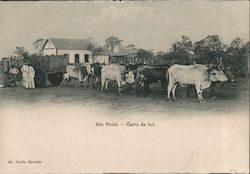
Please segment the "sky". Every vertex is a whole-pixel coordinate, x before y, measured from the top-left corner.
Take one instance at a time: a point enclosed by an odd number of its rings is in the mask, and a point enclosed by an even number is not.
[[[246,43],[249,39],[249,1],[201,1],[197,0],[189,1],[174,1],[118,2],[61,2],[40,2],[0,2],[0,58],[3,57],[13,55],[16,46],[24,46],[30,53],[35,52],[32,43],[39,38],[45,39],[50,37],[57,38],[74,38],[85,39],[92,37],[100,44],[104,44],[105,39],[110,36],[116,36],[124,41],[123,45],[133,44],[138,48],[151,49],[155,52],[160,51],[168,51],[171,46],[175,41],[180,40],[182,35],[189,36],[193,42],[199,41],[209,35],[219,35],[222,39],[224,43],[229,44],[234,38],[239,37]]]

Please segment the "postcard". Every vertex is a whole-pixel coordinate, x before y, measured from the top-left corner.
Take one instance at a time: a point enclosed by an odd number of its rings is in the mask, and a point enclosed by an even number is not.
[[[181,173],[249,173],[249,53],[250,48],[249,35],[249,1],[80,1],[74,2],[68,1],[8,2],[0,2],[0,98],[0,173],[26,174],[33,173]]]

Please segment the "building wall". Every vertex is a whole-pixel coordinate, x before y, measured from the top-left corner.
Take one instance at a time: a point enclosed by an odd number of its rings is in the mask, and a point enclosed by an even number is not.
[[[91,55],[91,52],[87,50],[59,50],[57,51],[58,55],[62,55],[67,54],[69,55],[69,63],[75,63],[75,54],[79,54],[79,59],[80,63],[85,63],[85,54],[88,54],[89,56],[89,63],[93,63],[93,59]]]
[[[54,45],[48,40],[44,46],[43,51],[42,49],[42,54],[45,56],[56,55],[56,49]]]
[[[85,63],[85,54],[88,54],[89,56],[89,63],[93,63],[93,59],[91,55],[91,52],[87,50],[56,50],[55,46],[49,41],[48,41],[44,47],[42,51],[43,55],[46,56],[57,55],[61,55],[68,54],[69,56],[69,63],[75,63],[75,54],[79,54],[79,62],[81,63]]]
[[[56,55],[56,49],[55,48],[53,49],[44,49],[42,52],[44,56],[47,56]]]

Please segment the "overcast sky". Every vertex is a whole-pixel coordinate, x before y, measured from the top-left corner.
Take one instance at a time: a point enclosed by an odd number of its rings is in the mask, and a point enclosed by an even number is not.
[[[12,55],[16,46],[23,46],[31,52],[33,51],[32,42],[39,38],[45,39],[49,37],[62,38],[79,38],[84,39],[92,36],[98,43],[103,44],[106,38],[113,35],[118,37],[124,41],[124,45],[131,44],[135,44],[137,48],[152,49],[156,52],[160,50],[167,51],[173,43],[181,38],[181,35],[186,35],[190,37],[193,42],[198,41],[209,35],[215,34],[221,36],[224,42],[228,44],[236,37],[241,37],[246,43],[249,39],[249,1],[208,1],[204,2],[198,1],[158,1],[156,2],[0,2],[0,58],[6,56]]]

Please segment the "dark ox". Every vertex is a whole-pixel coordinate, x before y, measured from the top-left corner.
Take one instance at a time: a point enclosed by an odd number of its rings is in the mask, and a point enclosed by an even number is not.
[[[136,95],[138,96],[141,91],[143,95],[145,98],[146,93],[149,93],[149,85],[153,83],[158,83],[160,80],[163,90],[163,97],[165,94],[166,90],[165,85],[166,87],[166,80],[165,76],[166,74],[167,66],[163,65],[142,65],[137,68],[136,77]]]
[[[92,87],[96,88],[94,87],[99,88],[101,85],[101,72],[102,66],[98,63],[91,63],[93,64],[88,64],[86,68],[87,70],[87,86],[89,89],[89,82],[91,78],[92,83]]]
[[[213,81],[214,82],[218,81],[220,82],[224,82],[228,80],[226,76],[223,71],[219,68],[210,68],[204,65],[199,64],[189,65],[179,65],[175,64],[169,68],[166,75],[166,79],[168,80],[168,88],[167,86],[168,94],[168,98],[170,101],[170,93],[172,92],[173,99],[175,102],[175,91],[178,84],[182,86],[190,85],[194,85],[195,87],[196,92],[198,96],[198,101],[200,102],[204,102],[202,95],[203,90],[210,87]]]

